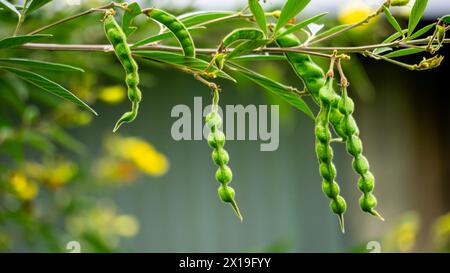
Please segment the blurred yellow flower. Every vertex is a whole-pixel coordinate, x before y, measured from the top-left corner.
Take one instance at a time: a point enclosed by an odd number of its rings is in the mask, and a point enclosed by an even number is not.
[[[92,115],[86,111],[80,109],[76,105],[72,104],[63,104],[62,106],[57,108],[54,114],[54,121],[59,124],[65,127],[82,126],[89,124],[92,120]]]
[[[446,251],[446,252],[450,251],[450,213],[447,213],[440,217],[436,220],[433,226],[433,241],[435,245],[438,249],[440,251]]]
[[[114,204],[107,202],[108,203],[101,202],[99,205],[83,211],[79,214],[71,217],[67,219],[66,226],[69,232],[78,237],[88,234],[93,234],[99,237],[103,242],[108,244],[110,247],[114,247],[118,244],[120,237],[133,237],[139,232],[139,221],[132,215],[118,213]]]
[[[346,24],[351,24],[359,22],[363,20],[369,16],[373,12],[367,3],[367,1],[357,0],[352,0],[350,1],[346,1],[346,3],[340,6],[340,10],[338,12],[338,19],[341,23]],[[366,24],[356,29],[363,29],[367,27],[374,19]]]
[[[15,195],[21,200],[27,202],[32,200],[37,196],[39,191],[39,187],[37,183],[28,180],[26,176],[23,173],[15,172],[11,174],[9,182]]]
[[[101,89],[100,89],[98,94],[98,98],[102,101],[109,104],[116,104],[124,100],[126,93],[124,87],[118,85],[116,86],[105,87]]]
[[[134,163],[139,170],[149,175],[158,176],[164,175],[167,171],[169,167],[169,162],[165,155],[160,153],[149,143],[142,139],[134,137],[123,138],[115,137],[107,141],[107,147],[110,153],[119,157],[130,161]]]
[[[24,165],[24,171],[31,177],[35,179],[40,181],[48,186],[52,189],[57,189],[67,183],[75,176],[78,171],[78,166],[72,162],[64,160],[49,160],[41,164],[34,162],[26,162]]]
[[[392,251],[409,252],[413,250],[416,244],[417,238],[418,233],[420,228],[420,219],[418,215],[414,212],[410,212],[403,215],[398,223],[391,232],[387,235],[386,239],[383,243],[384,249],[387,251]]]
[[[123,185],[123,182],[131,182],[135,180],[137,175],[137,167],[132,163],[128,161],[120,159],[114,158],[105,157],[97,161],[94,167],[95,173],[97,175],[100,182],[105,182],[109,183],[114,182],[119,182]]]

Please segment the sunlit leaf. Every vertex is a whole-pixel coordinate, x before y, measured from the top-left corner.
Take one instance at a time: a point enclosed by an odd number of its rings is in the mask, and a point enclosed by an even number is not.
[[[440,20],[445,23],[448,24],[450,24],[450,15],[446,15],[442,17],[441,18]]]
[[[45,70],[60,71],[73,71],[84,72],[84,70],[80,68],[69,65],[56,63],[47,62],[43,61],[26,59],[18,58],[0,58],[0,63],[4,63],[20,65],[30,68],[37,69]]]
[[[14,74],[24,80],[42,89],[76,104],[81,107],[91,112],[96,115],[98,114],[89,106],[71,92],[60,85],[40,75],[33,72],[23,70],[15,68],[9,67],[0,66],[0,69],[5,70]]]
[[[251,52],[256,49],[261,47],[264,46],[270,42],[270,40],[250,40],[240,44],[236,47],[235,47],[231,53],[227,55],[227,59],[233,59],[233,58],[243,54]]]
[[[436,24],[437,23],[433,23],[431,24],[430,24],[420,29],[414,33],[409,37],[410,40],[415,39],[421,36],[433,28]]]
[[[35,35],[31,35],[19,36],[5,38],[1,40],[0,41],[0,49],[10,48],[13,47],[22,45],[31,42],[44,38],[48,37],[52,37],[52,35],[48,34],[39,34]]]
[[[181,15],[177,17],[186,27],[188,27],[206,24],[211,21],[228,16],[229,16],[235,13],[234,12],[228,11],[195,11],[197,12],[188,13]]]
[[[287,102],[293,106],[306,114],[314,120],[314,115],[310,108],[300,96],[296,93],[292,87],[289,87],[277,82],[270,79],[256,72],[243,67],[233,63],[229,63],[228,67],[259,85],[265,89],[280,97]]]
[[[339,25],[331,28],[321,33],[316,35],[313,40],[317,40],[327,36],[331,35],[344,29],[350,25],[348,24],[341,24],[343,25]]]
[[[385,57],[392,58],[404,56],[410,55],[425,51],[425,49],[421,48],[404,48],[406,49],[402,49],[394,51],[385,55],[382,55]]]
[[[309,4],[310,0],[287,0],[281,11],[281,13],[274,30],[274,33],[277,33],[279,29],[280,29],[286,25],[291,19],[295,17]]]
[[[283,32],[275,36],[280,37],[290,34],[300,30],[310,24],[318,20],[329,13],[325,12],[314,16],[302,21],[299,23],[289,28]]]
[[[408,36],[411,36],[414,30],[418,24],[426,8],[428,1],[429,0],[416,0],[414,4],[409,17],[408,26]]]
[[[388,21],[393,27],[400,35],[403,35],[402,29],[401,27],[388,8],[384,5],[383,6],[384,12]]]
[[[264,33],[267,37],[267,23],[265,13],[263,9],[259,3],[259,0],[248,0],[249,7],[253,15],[254,15],[255,19],[258,24],[260,28]]]

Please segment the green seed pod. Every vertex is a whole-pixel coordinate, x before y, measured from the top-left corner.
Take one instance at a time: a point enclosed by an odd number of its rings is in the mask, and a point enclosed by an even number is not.
[[[150,9],[145,11],[145,14],[149,17],[167,27],[174,35],[180,44],[183,50],[185,56],[191,57],[195,57],[195,47],[194,42],[189,32],[183,23],[173,15],[165,11],[158,9]]]
[[[345,201],[343,197],[339,196],[337,198],[332,200],[330,203],[330,207],[335,214],[343,214],[346,210],[347,206]]]
[[[215,132],[211,132],[208,136],[208,140],[207,140],[210,147],[215,149],[224,147],[225,141],[225,136],[222,131],[217,131]]]
[[[359,178],[358,181],[358,187],[362,193],[369,193],[373,191],[375,183],[375,180],[373,174],[370,172],[368,172],[364,174],[364,176]]]
[[[234,202],[235,192],[233,188],[225,185],[223,185],[218,188],[218,192],[220,199],[224,202],[229,203]]]
[[[213,161],[214,161],[216,165],[220,166],[228,164],[229,160],[229,156],[226,150],[222,149],[214,149],[212,155]]]
[[[212,112],[208,114],[205,119],[206,126],[211,129],[212,129],[212,127],[220,128],[222,125],[222,119],[218,113],[216,112]]]
[[[333,152],[330,146],[323,142],[317,141],[316,142],[316,151],[318,158],[320,162],[324,162],[328,164],[330,162],[333,155]]]
[[[234,30],[226,36],[224,37],[220,47],[220,51],[228,47],[234,43],[238,41],[247,40],[256,40],[264,38],[264,34],[261,30],[254,28],[243,28],[239,29]]]
[[[342,86],[342,97],[339,103],[339,109],[343,116],[341,123],[346,136],[346,149],[349,154],[353,156],[352,166],[355,172],[359,174],[358,187],[362,193],[362,197],[360,199],[360,206],[362,210],[378,217],[383,220],[383,218],[375,210],[377,203],[375,198],[372,193],[375,183],[374,175],[370,171],[370,166],[368,161],[362,153],[363,151],[363,146],[359,136],[359,130],[356,124],[356,122],[352,115],[354,106],[352,101],[348,96],[346,87]]]
[[[322,189],[325,194],[328,198],[333,198],[337,196],[339,196],[340,191],[340,187],[339,186],[336,182],[333,181],[330,185],[329,180],[324,180],[322,183]]]
[[[232,179],[232,173],[231,169],[227,166],[226,165],[222,165],[216,172],[216,180],[221,183],[224,184],[228,184]]]
[[[205,124],[212,130],[208,136],[208,145],[213,148],[212,157],[215,164],[219,167],[215,175],[217,181],[222,184],[217,191],[222,201],[229,203],[241,221],[242,221],[242,216],[236,203],[234,197],[236,196],[233,188],[227,186],[227,184],[231,182],[232,178],[232,171],[227,165],[229,161],[229,156],[227,152],[223,147],[225,143],[225,136],[222,131],[220,131],[222,120],[218,112],[218,106],[219,94],[218,90],[214,90],[213,101],[211,111],[205,118]]]
[[[116,132],[123,123],[133,121],[136,117],[138,113],[139,105],[142,95],[138,87],[139,81],[138,68],[137,64],[132,57],[131,51],[128,45],[127,39],[125,34],[114,18],[114,11],[111,10],[106,13],[104,21],[104,31],[114,50],[117,57],[121,63],[126,73],[125,79],[128,89],[128,96],[132,104],[132,110],[123,114],[116,124],[113,131]]]
[[[353,169],[359,174],[364,174],[369,171],[369,164],[367,158],[362,155],[357,155],[353,160],[352,165]]]

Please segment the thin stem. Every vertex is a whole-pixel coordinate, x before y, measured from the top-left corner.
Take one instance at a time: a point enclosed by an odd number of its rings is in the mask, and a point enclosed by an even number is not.
[[[20,14],[18,22],[14,31],[13,36],[16,36],[18,33],[22,25],[25,20],[26,15],[27,7],[29,0],[25,0],[24,4],[23,9]]]
[[[430,39],[427,38],[422,39],[412,40],[404,43],[396,42],[385,44],[379,44],[351,47],[298,47],[288,48],[268,47],[255,50],[252,53],[301,53],[330,58],[331,54],[320,53],[323,52],[337,51],[341,53],[366,53],[368,50],[383,47],[400,47],[413,44],[419,44],[426,45]],[[107,52],[112,51],[111,45],[105,44],[58,44],[36,43],[28,43],[17,48],[37,50],[62,51],[98,51]],[[150,44],[135,48],[133,50],[154,50],[159,51],[180,52],[183,50],[179,47],[167,46],[154,44]],[[200,54],[214,54],[217,49],[215,48],[197,48],[196,52]],[[444,39],[443,43],[450,43],[450,39]]]
[[[341,64],[341,59],[338,59],[337,62],[337,68],[340,75],[341,80],[340,83],[342,88],[345,88],[349,86],[349,81],[348,83],[347,77],[346,77]]]
[[[92,13],[98,12],[102,10],[112,8],[118,6],[118,4],[114,2],[95,8],[92,8],[74,15],[67,17],[57,21],[50,24],[37,29],[29,33],[28,35],[33,35],[41,32],[56,26],[67,22]]]
[[[375,54],[369,51],[366,51],[365,54],[377,60],[383,59],[381,60],[383,60],[394,64],[405,68],[410,70],[414,70],[414,66],[412,65],[411,65],[385,57],[381,55]]]
[[[388,0],[382,4],[376,11],[372,13],[364,19],[363,20],[356,23],[350,25],[341,30],[321,38],[316,40],[313,40],[308,44],[311,45],[328,40],[333,38],[343,33],[360,26],[368,22],[373,18],[376,17],[384,11],[383,6],[389,6],[391,1],[389,0]]]

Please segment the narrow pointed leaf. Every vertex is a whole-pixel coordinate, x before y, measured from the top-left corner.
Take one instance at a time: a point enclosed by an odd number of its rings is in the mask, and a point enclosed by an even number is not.
[[[13,12],[18,15],[19,18],[21,15],[20,13],[14,5],[10,3],[6,0],[0,0],[0,7],[2,7]]]
[[[310,0],[287,0],[281,11],[281,13],[274,30],[274,33],[277,33],[279,29],[280,29],[286,25],[292,18],[294,18],[309,4]]]
[[[247,78],[265,89],[278,96],[293,106],[306,114],[314,120],[314,115],[310,108],[300,96],[294,92],[292,88],[272,80],[256,72],[243,67],[233,63],[229,63],[228,67],[246,78]]]
[[[283,32],[277,35],[277,37],[281,37],[298,31],[305,27],[311,23],[315,22],[329,13],[325,12],[320,14],[319,14],[302,21],[299,23],[287,29]]]
[[[383,7],[386,18],[388,21],[399,34],[400,32],[400,35],[403,35],[402,29],[401,27],[390,11],[387,7],[383,5]]]
[[[229,16],[235,13],[236,12],[228,11],[196,11],[198,12],[194,12],[181,15],[177,17],[186,27],[196,26],[201,25],[208,24],[208,22],[228,16]]]
[[[418,24],[426,8],[428,1],[429,0],[416,0],[414,4],[409,17],[408,26],[408,36],[411,36],[414,30]]]
[[[286,59],[287,58],[283,55],[244,55],[240,56],[233,58],[233,61],[285,61]]]
[[[0,63],[4,63],[13,64],[19,65],[34,69],[48,70],[57,71],[73,71],[84,72],[84,70],[80,68],[73,66],[64,64],[54,63],[36,60],[17,58],[0,58]]]
[[[317,40],[322,38],[333,34],[349,26],[349,24],[341,24],[343,25],[339,25],[331,28],[315,36],[313,40]]]
[[[430,30],[435,27],[436,23],[431,23],[433,24],[430,24],[420,29],[411,35],[409,38],[411,40],[415,39],[421,36]]]
[[[141,14],[141,8],[138,3],[134,2],[133,2],[129,4],[128,4],[127,8],[123,16],[122,23],[122,28],[127,37],[134,33],[137,29],[137,27],[131,25],[134,19],[134,18]]]
[[[44,38],[53,36],[49,34],[38,34],[36,35],[32,35],[18,36],[5,38],[1,40],[0,41],[0,49],[4,49],[22,45],[31,42]]]
[[[450,24],[450,15],[446,15],[442,17],[441,16],[441,21],[447,24]]]
[[[36,73],[19,69],[10,67],[1,67],[0,65],[0,69],[2,69],[12,73],[24,80],[44,90],[78,105],[79,106],[91,112],[96,115],[97,114],[93,109],[80,99],[68,90],[60,85]]]
[[[135,43],[131,46],[131,48],[135,48],[141,46],[159,41],[166,39],[168,39],[174,37],[173,33],[169,31],[158,34],[157,34],[141,40]],[[206,28],[202,27],[190,27],[192,28],[188,28],[188,29],[191,34],[196,32],[200,30],[204,30]]]
[[[404,48],[406,49],[402,49],[394,51],[385,55],[382,55],[385,57],[392,58],[404,56],[410,55],[425,51],[425,49],[419,48]]]
[[[48,3],[52,1],[53,0],[33,0],[26,10],[26,14],[30,14],[35,11],[37,10]]]
[[[256,21],[262,31],[264,32],[265,36],[267,36],[267,23],[265,13],[263,9],[259,3],[259,0],[250,0],[248,1],[249,7],[250,9],[255,18]]]

